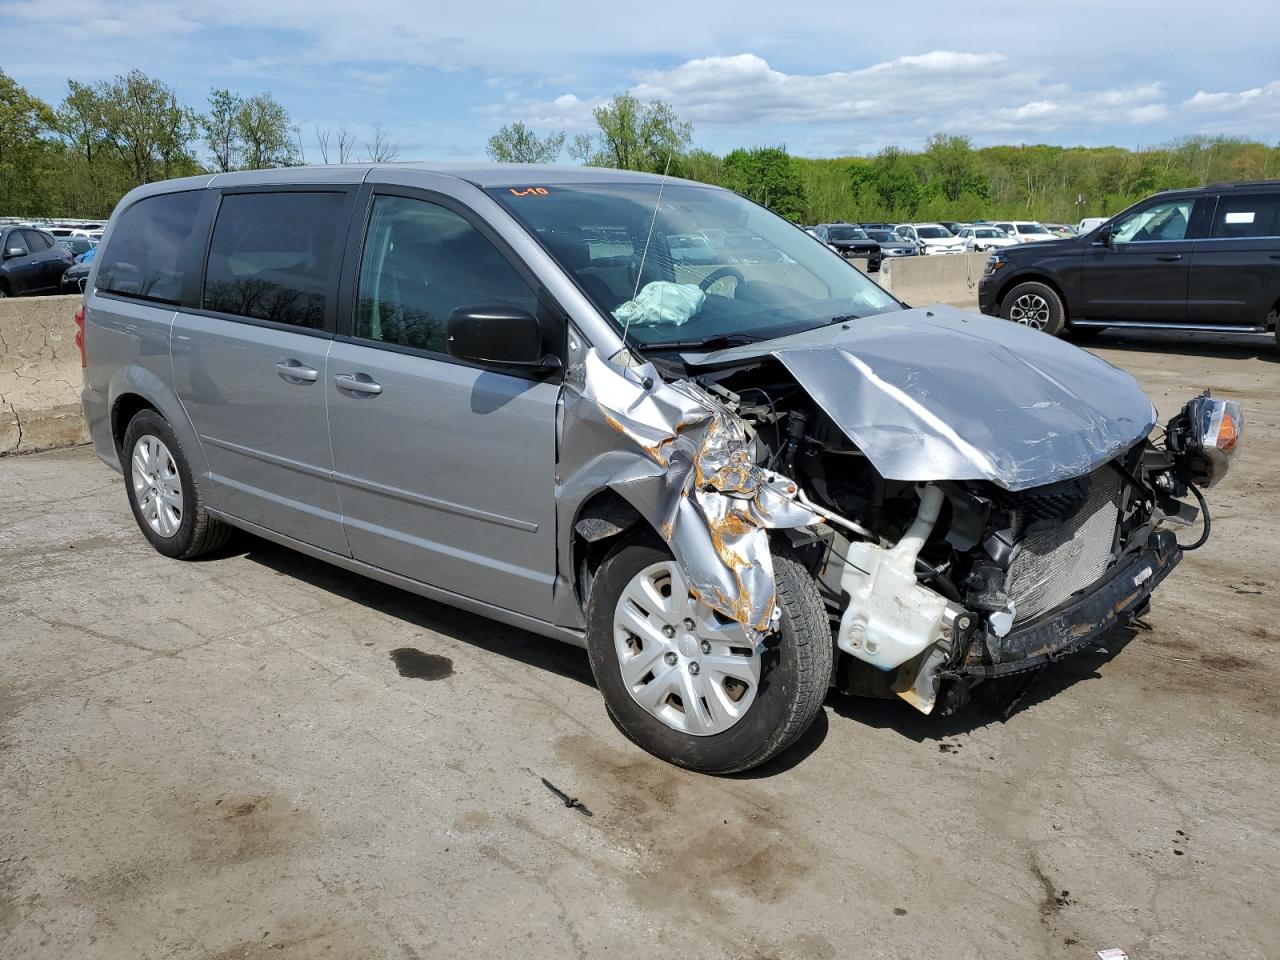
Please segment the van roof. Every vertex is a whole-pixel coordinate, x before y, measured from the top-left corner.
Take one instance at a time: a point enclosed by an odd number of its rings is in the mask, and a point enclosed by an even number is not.
[[[453,177],[470,182],[482,188],[512,186],[579,183],[658,183],[663,179],[660,175],[590,166],[537,164],[441,164],[414,161],[402,163],[374,163],[315,165],[210,174],[160,182],[147,185],[167,190],[230,186],[306,183],[359,183],[375,172],[420,172]]]

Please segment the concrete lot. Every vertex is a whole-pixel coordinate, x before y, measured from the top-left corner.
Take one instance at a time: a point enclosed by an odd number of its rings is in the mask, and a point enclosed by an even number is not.
[[[1188,558],[1158,595],[1147,632],[1115,636],[1104,653],[1063,663],[1007,724],[976,708],[950,721],[922,718],[905,705],[832,697],[807,739],[780,764],[739,779],[713,779],[675,770],[637,751],[612,728],[593,688],[585,654],[382,587],[247,537],[217,559],[183,565],[155,555],[134,527],[119,479],[83,448],[0,460],[0,924],[3,958],[732,957],[1086,958],[1115,945],[1137,958],[1276,958],[1280,937],[1280,736],[1280,606],[1274,601],[1280,563],[1280,367],[1267,342],[1145,337],[1100,341],[1102,355],[1137,372],[1166,417],[1204,384],[1245,404],[1248,445],[1224,488],[1213,492],[1215,539]],[[582,800],[593,816],[567,809],[540,782],[541,776]]]

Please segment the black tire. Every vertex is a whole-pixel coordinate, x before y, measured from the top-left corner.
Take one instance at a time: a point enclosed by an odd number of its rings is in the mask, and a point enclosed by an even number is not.
[[[748,770],[773,758],[799,739],[818,715],[832,680],[833,644],[829,621],[815,581],[800,563],[789,556],[774,554],[773,561],[782,628],[769,640],[761,661],[761,677],[755,700],[742,718],[723,732],[708,736],[695,736],[670,727],[636,703],[624,682],[613,640],[613,616],[623,589],[646,567],[672,559],[667,549],[645,541],[620,544],[603,562],[591,586],[587,609],[587,645],[592,670],[613,722],[633,743],[662,760],[703,773],[722,775]]]
[[[139,412],[129,423],[123,439],[121,456],[127,495],[135,520],[143,534],[157,551],[166,556],[177,559],[194,559],[222,547],[229,539],[231,528],[206,513],[204,495],[195,480],[180,443],[167,421],[155,411],[147,409]],[[134,482],[134,452],[139,439],[149,436],[157,437],[168,450],[181,485],[181,519],[173,535],[164,536],[151,527],[142,512]]]
[[[1030,281],[1018,284],[1006,292],[1001,302],[1000,315],[1004,319],[1025,324],[1053,336],[1059,335],[1067,323],[1067,314],[1062,299],[1052,287],[1040,282]],[[1029,317],[1025,322],[1023,316]],[[1039,322],[1043,317],[1043,325]]]

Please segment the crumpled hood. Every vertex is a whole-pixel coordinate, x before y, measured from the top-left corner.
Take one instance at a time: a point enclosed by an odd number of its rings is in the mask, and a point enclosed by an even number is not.
[[[906,481],[985,479],[1009,490],[1025,489],[1089,473],[1145,437],[1156,422],[1156,409],[1131,375],[1072,345],[1026,327],[954,308],[941,305],[867,317],[787,337],[689,358],[691,362],[718,365],[772,354],[886,478]]]

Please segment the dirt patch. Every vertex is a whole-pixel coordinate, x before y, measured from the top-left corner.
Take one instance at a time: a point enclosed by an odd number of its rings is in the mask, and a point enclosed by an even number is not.
[[[760,903],[777,903],[803,884],[819,854],[800,824],[792,824],[789,810],[775,804],[766,792],[748,782],[705,777],[661,762],[635,749],[625,753],[611,753],[598,739],[576,736],[559,739],[557,747],[571,761],[578,775],[573,792],[591,805],[595,814],[591,826],[637,854],[638,870],[627,882],[635,901],[685,915],[720,914],[727,899],[743,898]]]
[[[1199,659],[1202,664],[1208,668],[1223,671],[1237,671],[1250,669],[1256,666],[1254,662],[1238,656],[1227,654],[1202,654]]]

